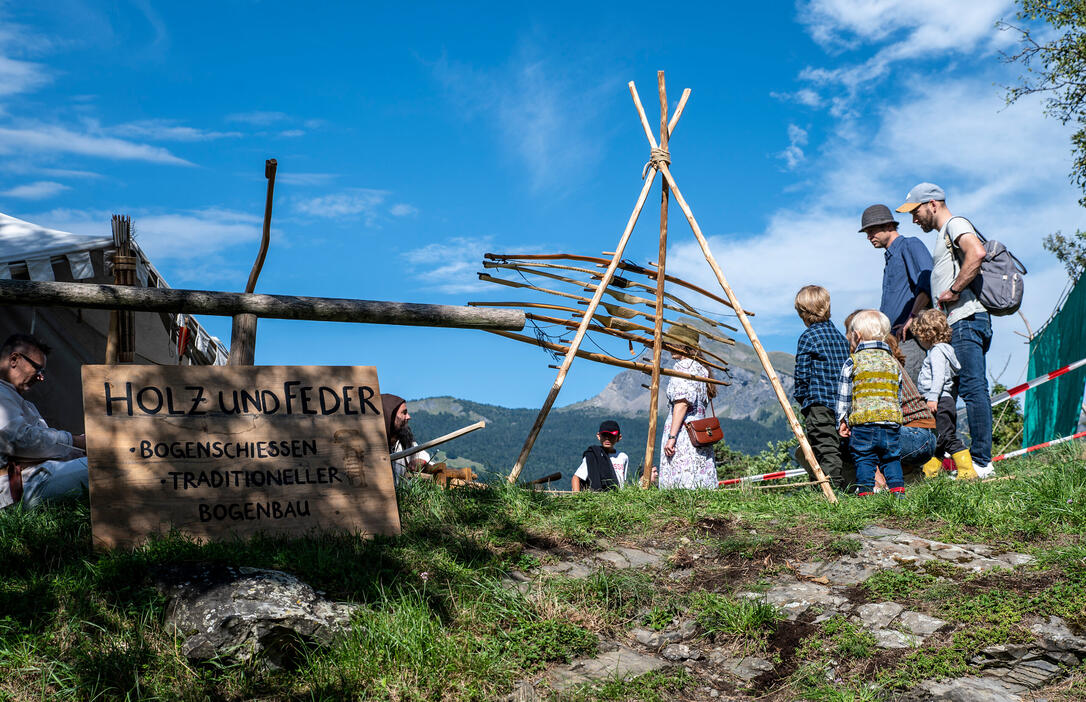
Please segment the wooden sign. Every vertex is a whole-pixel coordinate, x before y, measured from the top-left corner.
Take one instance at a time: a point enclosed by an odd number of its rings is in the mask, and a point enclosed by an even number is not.
[[[152,534],[176,530],[202,541],[245,537],[258,533],[300,535],[318,531],[400,534],[400,524],[375,367],[261,366],[87,366],[82,367],[93,537],[97,545],[108,547],[138,545]]]

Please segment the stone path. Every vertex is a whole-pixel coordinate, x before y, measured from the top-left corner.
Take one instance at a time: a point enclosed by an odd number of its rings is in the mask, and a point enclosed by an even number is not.
[[[869,527],[856,534],[861,545],[855,554],[827,561],[799,563],[790,574],[782,576],[765,592],[742,592],[739,596],[763,600],[778,607],[791,622],[799,619],[816,624],[839,615],[868,631],[882,649],[916,648],[935,633],[952,630],[955,625],[891,601],[855,604],[848,598],[850,588],[863,582],[879,571],[937,561],[971,572],[1012,569],[1031,562],[1033,557],[1018,553],[995,554],[991,546],[947,544],[893,529]],[[696,665],[709,667],[712,680],[731,679],[745,685],[776,668],[772,662],[758,657],[728,657],[725,652],[705,646],[695,621],[680,618],[661,631],[638,628],[630,630],[628,644],[604,644],[600,655],[554,668],[536,683],[557,692],[574,685],[618,678],[630,678],[671,665]],[[1053,682],[1086,659],[1086,639],[1074,635],[1062,620],[1053,617],[1047,621],[1035,620],[1030,628],[1037,638],[1033,643],[988,647],[972,661],[975,675],[953,680],[928,680],[897,699],[910,702],[922,700],[1019,700],[1023,693]],[[587,578],[601,568],[626,569],[656,569],[665,565],[666,553],[657,549],[624,547],[604,543],[602,551],[587,555],[531,549],[525,551],[541,563],[529,573],[514,570],[506,577],[506,585],[526,592],[536,579],[550,577]],[[526,702],[540,698],[531,684],[523,680],[507,701]],[[694,570],[672,570],[666,577],[678,581],[693,577]],[[706,695],[717,699],[719,691],[706,687]]]

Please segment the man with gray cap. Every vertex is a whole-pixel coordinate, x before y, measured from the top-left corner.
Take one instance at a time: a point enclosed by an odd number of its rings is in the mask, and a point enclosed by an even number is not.
[[[991,345],[992,331],[990,315],[970,289],[985,256],[985,249],[972,224],[965,218],[953,215],[946,205],[946,194],[939,186],[925,182],[914,187],[897,211],[911,214],[913,222],[925,232],[938,231],[932,254],[931,295],[937,306],[945,312],[952,332],[951,344],[960,363],[959,392],[966,406],[971,440],[970,452],[976,475],[964,476],[959,473],[959,478],[984,477],[991,473],[992,414],[987,380],[985,355]]]
[[[898,224],[887,205],[877,204],[869,207],[862,214],[860,232],[865,234],[873,247],[885,250],[885,259],[880,310],[891,322],[891,332],[901,340],[900,347],[906,358],[905,371],[916,382],[926,353],[913,338],[909,329],[914,317],[930,305],[930,280],[932,268],[932,258],[925,245],[919,238],[901,236],[898,231]]]

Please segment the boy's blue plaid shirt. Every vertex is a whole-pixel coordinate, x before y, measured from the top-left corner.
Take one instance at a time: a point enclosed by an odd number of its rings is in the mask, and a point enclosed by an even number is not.
[[[848,341],[830,320],[813,324],[807,328],[799,338],[797,346],[793,396],[803,409],[816,404],[831,408],[835,406],[842,367],[849,356]]]

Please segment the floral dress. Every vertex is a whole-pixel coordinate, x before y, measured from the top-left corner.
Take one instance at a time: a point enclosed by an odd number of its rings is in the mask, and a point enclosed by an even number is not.
[[[684,427],[680,427],[677,435],[674,454],[670,459],[661,451],[658,484],[660,488],[714,489],[718,486],[712,446],[696,447],[692,444]],[[684,422],[706,418],[708,406],[706,383],[671,376],[668,382],[666,393],[669,405],[669,411],[664,426],[664,435],[662,444],[666,444],[667,438],[672,422],[675,402],[685,400],[688,404],[688,409]],[[705,377],[708,373],[707,369],[694,359],[683,358],[674,365],[674,370]]]

